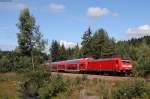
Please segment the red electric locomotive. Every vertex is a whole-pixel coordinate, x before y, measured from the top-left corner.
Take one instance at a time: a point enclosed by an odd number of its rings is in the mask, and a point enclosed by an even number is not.
[[[70,60],[55,62],[53,62],[49,64],[47,64],[49,70],[54,71],[72,72],[88,72],[92,71],[101,72],[110,72],[114,71],[112,72],[125,73],[130,73],[132,69],[132,64],[130,60],[122,60],[121,58],[117,57],[113,58],[111,58],[99,59],[93,60],[95,59],[89,58],[78,59]]]

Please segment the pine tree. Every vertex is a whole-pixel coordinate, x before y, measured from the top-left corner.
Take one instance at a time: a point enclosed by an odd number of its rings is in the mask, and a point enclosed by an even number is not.
[[[54,61],[58,61],[60,59],[58,58],[60,54],[59,55],[59,50],[60,46],[59,42],[58,42],[55,40],[53,40],[51,44],[50,52],[53,63]]]
[[[114,41],[111,39],[109,37],[107,33],[104,29],[98,29],[100,30],[96,31],[92,38],[92,49],[93,47],[92,53],[93,57],[97,59],[98,58],[105,57],[109,57],[113,55],[114,54],[114,50],[115,46],[114,45]]]
[[[67,54],[66,49],[64,45],[65,44],[62,44],[59,49],[60,55],[58,56],[59,58],[59,60],[66,60],[67,58]]]
[[[111,57],[115,55],[115,43],[113,39],[107,38],[109,39],[105,39],[104,45],[102,51],[102,57]]]
[[[82,48],[82,50],[81,50],[83,54],[83,57],[91,57],[92,55],[91,56],[92,47],[91,43],[92,33],[90,28],[88,28],[88,29],[83,35],[82,40],[84,41],[81,42]]]
[[[78,44],[74,47],[74,51],[73,58],[81,58],[80,53],[80,49]]]

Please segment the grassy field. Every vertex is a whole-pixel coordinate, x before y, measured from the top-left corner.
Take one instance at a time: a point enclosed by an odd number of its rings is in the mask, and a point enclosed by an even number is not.
[[[118,93],[118,90],[122,91],[123,88],[123,92],[129,91],[128,90],[132,93],[136,93],[145,90],[150,90],[150,83],[143,83],[145,84],[144,86],[146,88],[143,88],[143,86],[139,85],[137,85],[142,83],[136,83],[138,80],[134,81],[133,79],[123,80],[115,80],[117,81],[111,80],[106,80],[94,78],[92,79],[88,79],[84,74],[83,77],[77,77],[69,79],[66,77],[62,76],[63,80],[65,80],[66,85],[65,86],[67,87],[66,91],[58,93],[57,96],[53,97],[53,99],[90,99],[114,99],[113,96],[116,89]],[[21,75],[20,74],[12,73],[0,73],[0,99],[20,99],[16,88],[17,86],[17,82],[23,79]],[[149,99],[149,94],[145,93],[141,94],[146,96],[141,96],[145,99]],[[124,89],[125,88],[124,86],[128,86],[127,87],[127,89]],[[121,90],[118,88],[122,88]],[[117,94],[115,93],[115,95],[119,95]],[[120,85],[125,85],[123,86],[122,86]],[[140,87],[141,89],[138,88]],[[137,98],[140,99],[142,98]],[[142,79],[138,79],[140,80]],[[137,86],[139,87],[136,87]],[[135,91],[137,92],[134,92]]]

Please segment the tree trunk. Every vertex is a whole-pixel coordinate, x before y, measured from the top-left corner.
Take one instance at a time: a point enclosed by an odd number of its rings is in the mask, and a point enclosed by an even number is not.
[[[32,68],[34,71],[35,66],[34,61],[33,52],[31,50],[31,54],[32,64]]]

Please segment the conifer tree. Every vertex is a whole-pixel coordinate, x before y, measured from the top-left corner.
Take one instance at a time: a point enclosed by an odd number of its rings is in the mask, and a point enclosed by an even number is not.
[[[55,40],[53,40],[51,44],[50,52],[53,63],[54,61],[58,61],[60,59],[58,58],[60,54],[59,53],[59,49],[60,47],[59,42],[58,42]]]
[[[96,31],[92,38],[92,49],[93,47],[92,53],[94,58],[109,57],[111,57],[114,53],[114,41],[111,39],[109,37],[107,33],[104,29],[98,29],[100,30]]]
[[[92,57],[91,53],[92,51],[91,38],[92,40],[92,33],[90,27],[89,27],[87,31],[83,34],[82,40],[83,40],[81,43],[82,47],[82,51],[81,49],[83,56],[84,57]]]

